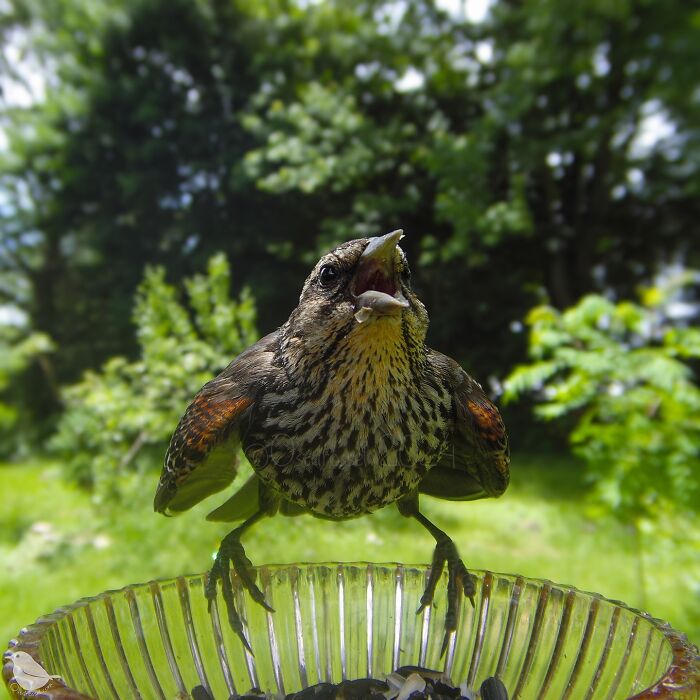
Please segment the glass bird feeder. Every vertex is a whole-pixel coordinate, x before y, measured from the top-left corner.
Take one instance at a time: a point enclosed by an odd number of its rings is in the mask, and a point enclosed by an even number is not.
[[[45,617],[23,630],[5,655],[3,675],[13,697],[24,697],[13,675],[12,652],[27,651],[50,674],[60,675],[63,681],[53,680],[32,696],[54,700],[188,699],[196,686],[203,686],[214,700],[227,700],[257,687],[275,699],[319,683],[371,677],[381,679],[400,666],[414,665],[446,672],[454,681],[476,689],[489,676],[501,678],[512,700],[564,700],[700,698],[700,663],[696,648],[665,623],[615,601],[551,582],[479,571],[474,608],[466,598],[461,605],[458,628],[441,658],[447,574],[440,581],[433,605],[416,615],[429,567],[360,563],[258,566],[258,582],[276,612],[270,614],[252,601],[233,575],[237,607],[244,619],[253,654],[248,653],[229,627],[221,594],[209,611],[204,595],[205,575],[194,575],[130,586],[81,600]]]

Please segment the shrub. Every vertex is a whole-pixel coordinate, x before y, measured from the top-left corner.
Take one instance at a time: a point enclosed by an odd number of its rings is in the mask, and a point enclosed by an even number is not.
[[[70,478],[94,490],[99,500],[119,497],[125,474],[159,469],[170,436],[189,401],[202,385],[256,339],[254,301],[245,289],[236,301],[230,298],[230,271],[225,257],[220,253],[209,261],[207,273],[185,280],[187,305],[182,303],[175,288],[166,282],[164,270],[159,268],[148,269],[136,295],[134,315],[140,355],[134,362],[120,356],[109,359],[99,371],[87,371],[80,382],[64,390],[65,408],[51,447],[61,457]]]
[[[598,295],[587,296],[563,313],[548,306],[535,307],[528,315],[530,363],[517,367],[506,381],[506,399],[511,399],[533,391],[537,401],[536,415],[546,420],[567,420],[573,450],[587,463],[599,499],[617,513],[630,518],[649,517],[670,509],[696,511],[700,508],[700,390],[694,382],[691,364],[700,357],[700,330],[675,321],[668,312],[671,300],[679,293],[678,286],[645,290],[640,304],[624,301],[616,304]]]

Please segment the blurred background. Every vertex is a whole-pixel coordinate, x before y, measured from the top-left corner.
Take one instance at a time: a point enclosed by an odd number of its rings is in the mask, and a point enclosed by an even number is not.
[[[206,569],[226,527],[202,520],[218,500],[171,521],[152,513],[151,501],[167,441],[191,395],[239,351],[286,320],[314,260],[336,242],[403,228],[416,289],[431,314],[428,344],[457,358],[501,405],[513,440],[512,487],[499,501],[451,504],[425,499],[425,512],[456,539],[468,566],[554,579],[620,599],[667,620],[700,642],[700,388],[700,273],[700,9],[684,0],[439,0],[383,1],[237,0],[0,0],[0,468],[3,499],[0,514],[0,639],[64,602],[136,581]],[[350,523],[326,523],[307,517],[263,522],[246,539],[254,563],[341,559],[429,561],[433,544],[428,534],[389,509]]]

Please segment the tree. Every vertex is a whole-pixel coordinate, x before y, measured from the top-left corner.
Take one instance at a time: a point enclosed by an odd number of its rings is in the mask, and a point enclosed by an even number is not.
[[[13,0],[14,13],[5,27],[43,28],[39,49],[52,75],[44,102],[3,114],[10,136],[9,154],[0,165],[0,182],[15,205],[3,209],[0,284],[28,314],[32,326],[55,340],[54,374],[64,383],[116,353],[133,356],[137,349],[129,326],[129,302],[146,264],[163,264],[176,279],[192,274],[214,251],[221,250],[242,270],[238,284],[251,284],[261,309],[261,327],[269,328],[283,321],[318,250],[346,238],[404,228],[416,286],[431,312],[431,343],[462,358],[478,376],[503,373],[523,350],[522,339],[507,328],[543,297],[562,309],[590,291],[628,295],[666,257],[698,255],[687,239],[699,214],[700,116],[691,96],[697,87],[698,23],[693,4],[586,0],[564,10],[552,0],[498,0],[483,24],[470,24],[439,9],[434,0],[291,3],[280,0],[136,0],[48,3]],[[32,391],[37,413],[55,400],[44,377],[42,391]],[[651,143],[649,123],[667,136]],[[3,282],[2,274],[21,278],[20,286]]]
[[[696,192],[700,174],[698,111],[688,96],[697,86],[697,75],[687,68],[700,62],[696,11],[685,2],[579,3],[564,10],[555,2],[502,0],[493,6],[489,20],[478,27],[438,11],[432,2],[409,3],[388,14],[385,3],[360,3],[351,10],[330,1],[309,12],[310,28],[332,15],[354,14],[356,24],[367,28],[349,40],[352,24],[340,25],[313,45],[319,56],[342,44],[349,65],[330,61],[321,78],[312,75],[290,98],[288,85],[266,87],[261,114],[247,121],[265,145],[247,155],[249,170],[263,189],[325,202],[327,212],[319,227],[326,238],[336,240],[389,223],[410,230],[407,246],[422,257],[417,283],[425,285],[437,328],[437,343],[471,355],[490,372],[503,367],[522,350],[517,340],[504,343],[508,323],[522,317],[539,293],[562,309],[592,291],[628,294],[641,282],[650,279],[661,261],[693,255],[687,236],[699,214]],[[295,64],[304,62],[306,47],[301,41]],[[666,136],[655,141],[648,132],[654,126]],[[476,337],[490,359],[474,351]]]
[[[300,209],[291,214],[284,202],[270,207],[265,196],[240,174],[238,165],[252,141],[240,122],[241,109],[263,80],[267,16],[277,5],[245,7],[231,3],[151,0],[102,4],[76,0],[61,4],[16,1],[8,24],[40,38],[34,49],[50,74],[44,100],[25,106],[10,106],[2,113],[9,144],[0,167],[2,233],[0,237],[0,287],[4,301],[25,312],[31,327],[53,339],[56,350],[51,359],[51,375],[59,384],[75,381],[86,367],[96,367],[113,354],[135,355],[137,347],[130,322],[131,299],[147,264],[163,264],[177,280],[197,270],[215,250],[225,249],[229,259],[245,260],[238,284],[258,278],[258,294],[265,302],[276,290],[277,280],[265,272],[267,236],[284,240],[297,225],[299,232],[311,215]],[[36,420],[43,420],[60,409],[60,401],[47,378],[36,374],[19,379]]]

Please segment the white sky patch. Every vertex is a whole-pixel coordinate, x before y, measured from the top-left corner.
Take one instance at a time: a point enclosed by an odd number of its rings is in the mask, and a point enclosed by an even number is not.
[[[552,168],[556,168],[562,165],[563,159],[562,154],[556,151],[552,151],[547,155],[546,160],[547,164]]]
[[[577,86],[581,89],[586,89],[591,83],[591,77],[586,73],[580,73],[576,78],[576,82]]]
[[[18,80],[9,72],[0,72],[0,105],[4,108],[13,107],[26,108],[45,99],[47,81],[44,73],[27,47],[31,47],[32,39],[28,32],[21,30],[15,30],[8,35],[4,46],[2,50],[13,71],[22,77]],[[0,120],[0,153],[7,151],[9,144],[6,130]]]
[[[622,199],[626,195],[627,191],[626,186],[619,184],[614,186],[611,192],[612,199],[618,200]]]
[[[0,74],[0,87],[2,91],[2,101],[7,106],[27,107],[44,99],[46,87],[45,77],[36,62],[25,48],[32,40],[25,31],[15,30],[8,37],[4,49],[5,57],[14,71],[21,76],[21,79],[15,79],[9,74]]]
[[[399,1],[383,5],[375,14],[375,18],[379,25],[379,29],[385,33],[393,32],[397,31],[406,12],[407,6],[406,2]]]
[[[478,60],[484,64],[492,61],[494,50],[494,43],[489,40],[478,41],[475,47],[475,53]]]
[[[641,169],[633,168],[627,171],[626,176],[627,182],[634,188],[639,188],[643,185],[644,181],[644,175]]]
[[[647,158],[660,142],[670,138],[676,133],[676,127],[668,112],[659,100],[652,100],[645,103],[641,109],[642,115],[637,133],[630,146],[630,154],[635,158]]]
[[[610,70],[610,62],[608,57],[609,49],[609,44],[605,43],[598,46],[595,51],[592,58],[592,64],[593,72],[596,76],[601,77],[607,75]]]
[[[486,19],[493,0],[436,0],[436,6],[454,17],[458,17],[472,23],[481,23]]]
[[[425,75],[413,67],[409,67],[400,79],[395,84],[396,89],[400,92],[409,92],[421,88],[425,81]]]
[[[27,321],[27,314],[14,305],[0,305],[0,325],[22,327],[26,325]]]
[[[436,6],[454,17],[465,20],[472,23],[480,23],[485,20],[494,1],[495,0],[436,0]],[[402,16],[408,3],[399,1],[388,6],[388,12],[390,16],[395,17],[399,14]],[[323,0],[295,0],[296,5],[304,9],[313,6],[321,4]]]

